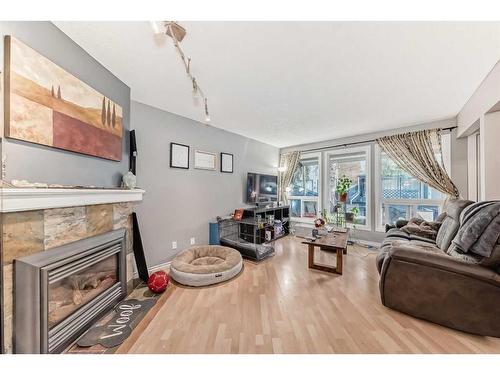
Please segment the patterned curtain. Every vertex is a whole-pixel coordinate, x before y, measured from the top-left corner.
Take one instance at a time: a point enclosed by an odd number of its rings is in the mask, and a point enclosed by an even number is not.
[[[301,152],[299,151],[294,151],[289,153],[283,154],[280,155],[280,159],[279,166],[281,170],[278,173],[278,180],[279,192],[278,201],[288,203],[287,191],[286,190],[291,182],[300,160]]]
[[[458,197],[460,193],[443,167],[441,137],[441,129],[434,129],[432,130],[425,130],[379,138],[377,142],[381,147],[396,164],[405,171],[435,189],[452,197]],[[440,160],[436,159],[436,154],[440,155]]]

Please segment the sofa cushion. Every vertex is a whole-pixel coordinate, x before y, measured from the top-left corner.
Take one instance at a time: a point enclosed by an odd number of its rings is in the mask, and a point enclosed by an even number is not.
[[[461,199],[449,199],[447,203],[445,208],[446,216],[437,234],[436,239],[436,243],[439,248],[446,252],[450,246],[451,242],[457,233],[459,228],[460,222],[460,215],[463,209],[474,202]]]
[[[386,237],[382,242],[380,248],[383,248],[393,246],[393,242],[394,243],[397,241],[404,241],[409,242],[409,239],[406,239],[394,237]]]
[[[384,239],[379,250],[376,260],[376,264],[379,274],[380,272],[384,261],[387,255],[391,249],[396,247],[401,248],[409,248],[420,251],[425,252],[430,252],[434,253],[443,254],[442,250],[433,243],[428,242],[419,240],[413,240],[395,237],[391,238],[389,237]]]
[[[402,231],[411,235],[415,235],[420,237],[424,237],[430,239],[435,240],[438,231],[441,223],[436,222],[432,222],[422,221],[418,224],[410,220],[408,224],[400,229]]]
[[[483,257],[479,263],[482,266],[494,269],[498,273],[500,274],[500,238],[499,238],[496,245],[491,254],[490,257]]]
[[[403,231],[399,228],[393,228],[388,230],[386,234],[386,238],[394,237],[397,238],[402,238],[409,239],[411,235]]]
[[[435,245],[436,245],[436,243],[434,239],[429,238],[416,235],[412,234],[411,236],[410,234],[410,241],[417,241],[429,243]]]
[[[482,257],[472,253],[468,254],[462,253],[458,251],[457,250],[456,246],[452,243],[448,249],[449,250],[445,253],[448,255],[452,257],[460,260],[464,262],[475,264],[479,264],[482,259]]]
[[[458,251],[464,253],[472,252],[485,257],[490,257],[500,236],[500,201],[484,201],[472,204],[463,210],[460,219],[460,228],[452,242],[456,245]]]
[[[413,235],[409,235],[406,238],[394,236],[389,236],[384,239],[380,247],[394,246],[396,244],[414,245],[417,246],[420,244],[425,243],[425,246],[431,245],[436,246],[435,242],[430,239]]]
[[[399,228],[393,228],[387,231],[386,237],[382,243],[376,261],[377,268],[380,272],[384,261],[389,251],[395,247],[409,247],[424,252],[431,252],[440,254],[444,254],[448,248],[459,227],[460,215],[463,209],[472,203],[472,201],[457,199],[449,199],[446,205],[445,210],[438,219],[444,218],[436,237],[435,241],[431,239],[422,237],[415,234],[409,234],[403,231]]]

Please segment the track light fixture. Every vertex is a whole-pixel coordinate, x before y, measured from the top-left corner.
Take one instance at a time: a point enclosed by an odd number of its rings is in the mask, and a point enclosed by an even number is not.
[[[210,122],[210,117],[208,109],[208,99],[206,98],[204,98],[205,115],[205,120],[206,122]]]
[[[186,58],[184,53],[179,44],[184,38],[186,34],[186,30],[179,24],[173,21],[150,21],[154,34],[166,34],[172,38],[174,46],[179,54],[184,65],[187,74],[191,82],[193,91],[193,95],[199,95],[203,99],[204,107],[205,122],[210,122],[210,117],[208,107],[208,98],[206,97],[197,80],[191,73],[191,58]]]

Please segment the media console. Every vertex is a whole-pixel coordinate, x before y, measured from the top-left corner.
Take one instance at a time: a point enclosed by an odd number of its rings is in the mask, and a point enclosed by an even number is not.
[[[232,218],[219,220],[218,222],[219,240],[221,245],[232,247],[236,249],[246,258],[259,261],[268,257],[274,255],[274,241],[289,234],[290,217],[289,216],[289,206],[267,207],[266,208],[258,207],[245,208],[241,220],[236,220]]]

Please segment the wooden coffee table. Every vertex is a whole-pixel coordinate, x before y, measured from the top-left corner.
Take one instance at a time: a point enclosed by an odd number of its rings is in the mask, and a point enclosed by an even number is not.
[[[301,243],[308,245],[308,268],[313,269],[320,270],[325,272],[336,273],[341,275],[343,271],[343,254],[347,252],[347,243],[349,235],[349,229],[345,232],[333,232],[319,238],[314,241],[306,240]],[[336,266],[330,266],[318,264],[314,262],[314,248],[319,246],[320,250],[336,252]]]

